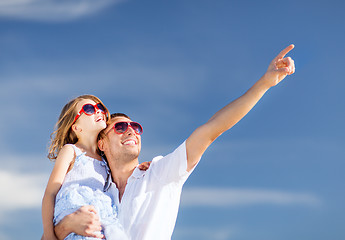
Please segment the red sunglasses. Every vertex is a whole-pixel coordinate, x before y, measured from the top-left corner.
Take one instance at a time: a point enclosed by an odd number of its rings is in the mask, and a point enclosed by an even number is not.
[[[101,103],[98,103],[94,105],[90,104],[87,104],[83,105],[81,109],[77,115],[76,116],[72,124],[74,124],[79,117],[80,117],[83,112],[87,115],[89,116],[94,114],[99,110],[104,114],[106,113],[106,109],[105,108]]]
[[[129,127],[130,127],[134,130],[136,134],[141,135],[143,133],[143,129],[141,125],[139,123],[135,122],[118,122],[114,124],[112,128],[114,129],[115,133],[119,134],[123,134],[127,132]],[[110,131],[107,133],[108,134]]]

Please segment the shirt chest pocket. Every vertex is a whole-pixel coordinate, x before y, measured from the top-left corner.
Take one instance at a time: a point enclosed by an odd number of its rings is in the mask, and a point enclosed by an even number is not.
[[[152,198],[152,192],[146,192],[136,196],[128,201],[125,208],[121,208],[124,215],[124,218],[128,220],[126,221],[130,226],[139,222],[142,224],[146,223],[145,222],[145,217],[146,219],[148,215],[151,215],[151,211],[150,206],[154,206],[151,204],[155,204]]]

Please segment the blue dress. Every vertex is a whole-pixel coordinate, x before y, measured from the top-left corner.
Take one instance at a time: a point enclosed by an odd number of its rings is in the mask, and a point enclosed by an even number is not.
[[[110,172],[105,160],[100,161],[96,159],[87,156],[78,148],[74,145],[71,145],[74,149],[76,156],[73,167],[66,175],[63,183],[56,197],[54,213],[54,225],[58,224],[65,216],[74,212],[84,205],[93,205],[96,209],[101,221],[103,230],[102,231],[107,240],[124,240],[128,239],[122,227],[117,218],[117,209],[109,195],[103,191],[109,181],[111,181]],[[86,237],[71,233],[64,239],[73,240],[81,239],[86,240],[97,239],[90,237]]]

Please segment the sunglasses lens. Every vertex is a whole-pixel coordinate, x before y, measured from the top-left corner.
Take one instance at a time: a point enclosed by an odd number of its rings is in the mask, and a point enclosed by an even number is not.
[[[118,133],[122,133],[126,132],[128,127],[128,123],[126,122],[119,122],[115,124],[114,127],[115,131]]]
[[[143,130],[140,124],[136,122],[131,122],[130,124],[133,129],[137,134],[141,135],[143,131]]]
[[[125,133],[128,129],[129,125],[136,133],[136,134],[141,135],[143,131],[143,130],[140,124],[135,122],[129,122],[131,123],[125,122],[118,122],[114,125],[114,129],[116,133],[121,134]]]
[[[93,105],[89,104],[85,104],[83,107],[83,109],[85,113],[86,114],[91,115],[95,113],[95,109]]]
[[[106,112],[105,107],[100,103],[98,103],[97,106],[98,109],[103,112]]]

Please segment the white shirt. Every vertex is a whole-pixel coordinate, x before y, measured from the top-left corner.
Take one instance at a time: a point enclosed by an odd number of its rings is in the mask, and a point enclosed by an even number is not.
[[[179,206],[182,187],[185,182],[192,171],[187,172],[187,165],[186,146],[184,141],[174,152],[164,157],[158,157],[154,158],[148,170],[142,171],[136,168],[133,173],[129,178],[120,204],[118,197],[120,193],[113,182],[109,190],[118,208],[118,215],[120,222],[132,240],[166,240],[171,239],[177,216]]]

